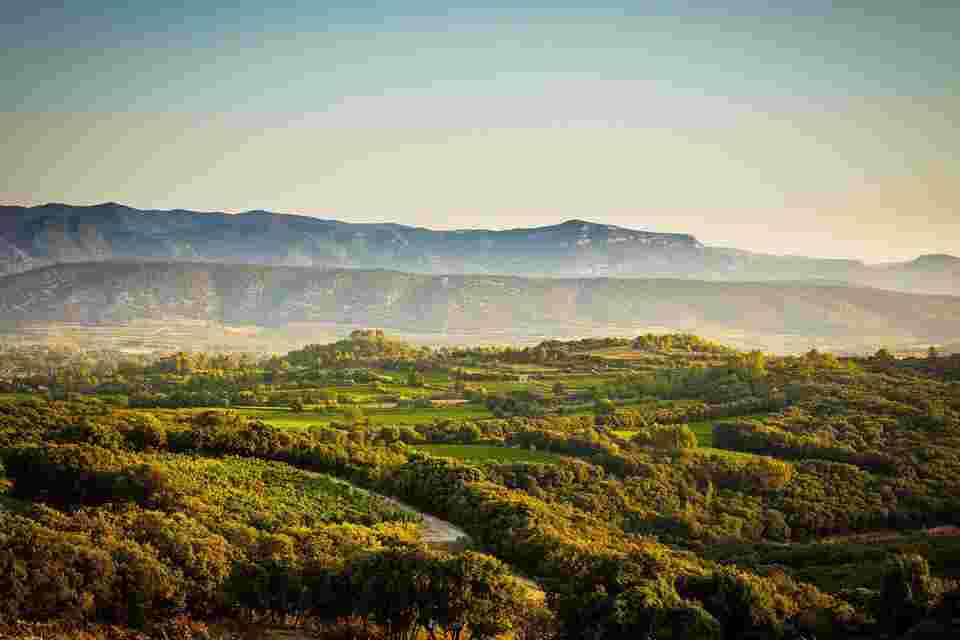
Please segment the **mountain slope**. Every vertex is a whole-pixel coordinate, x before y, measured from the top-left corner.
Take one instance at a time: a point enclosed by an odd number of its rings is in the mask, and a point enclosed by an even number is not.
[[[112,203],[87,207],[53,204],[31,207],[0,207],[0,274],[16,273],[61,262],[128,259],[172,260],[340,268],[379,268],[431,274],[501,274],[560,277],[662,277],[725,281],[811,280],[853,283],[905,291],[960,295],[960,259],[949,256],[926,256],[912,262],[869,267],[858,261],[776,256],[704,246],[691,235],[646,232],[576,220],[545,227],[496,231],[484,230],[441,231],[391,224],[358,224],[260,211],[234,215],[185,211],[143,211]]]
[[[717,335],[737,334],[754,337],[757,346],[772,345],[773,336],[791,336],[808,344],[824,339],[847,345],[876,345],[878,341],[942,343],[960,337],[960,297],[916,295],[851,286],[817,286],[804,283],[728,283],[670,279],[536,279],[502,276],[432,276],[380,270],[372,271],[200,263],[131,261],[63,264],[0,278],[0,320],[8,325],[43,322],[117,323],[141,320],[194,321],[284,328],[299,323],[331,323],[354,326],[379,326],[393,330],[440,334],[452,332],[514,335],[566,335],[596,333],[616,327],[629,334],[633,328],[658,327]]]

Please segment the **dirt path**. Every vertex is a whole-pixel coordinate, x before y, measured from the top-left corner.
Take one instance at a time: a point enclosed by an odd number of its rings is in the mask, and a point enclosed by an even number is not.
[[[422,517],[421,531],[423,541],[433,548],[454,552],[463,550],[472,540],[468,534],[458,527],[451,523],[421,511],[392,497],[376,494],[406,512]],[[534,581],[513,571],[514,578],[528,590],[535,600],[542,601],[545,595],[541,587]]]
[[[392,497],[377,494],[403,511],[420,516],[422,520],[421,526],[422,540],[430,546],[441,547],[447,549],[458,546],[462,548],[468,544],[471,540],[470,536],[465,532],[451,523],[421,511]]]

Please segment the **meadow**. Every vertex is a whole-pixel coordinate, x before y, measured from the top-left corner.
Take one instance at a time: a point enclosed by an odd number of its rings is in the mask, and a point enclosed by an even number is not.
[[[710,449],[718,452],[737,453],[713,448],[713,427],[715,423],[723,421],[722,419],[714,419],[710,420],[697,421],[688,423],[687,425],[697,437],[698,447],[705,449]],[[631,430],[614,430],[613,433],[619,437],[629,440],[636,434]],[[745,420],[760,419],[764,418],[768,414],[753,414],[737,418],[737,420]]]
[[[227,409],[220,407],[205,407],[175,410],[153,409],[137,411],[159,415],[194,414],[208,411],[227,412],[250,419],[256,419],[275,427],[285,429],[303,430],[315,426],[324,426],[334,422],[342,423],[352,421],[343,408],[317,410],[317,407],[306,406],[303,412],[296,412],[287,407],[234,407]],[[474,405],[461,405],[446,407],[375,409],[361,408],[363,418],[372,426],[431,424],[436,421],[451,420],[477,420],[493,417],[485,407]]]
[[[473,405],[460,405],[456,406],[423,408],[370,409],[363,412],[371,425],[405,425],[428,424],[440,420],[478,420],[492,417],[492,413],[483,406]]]
[[[557,463],[563,458],[555,453],[518,448],[490,445],[429,444],[423,445],[416,445],[415,449],[420,450],[435,456],[452,458],[468,462],[479,463]]]

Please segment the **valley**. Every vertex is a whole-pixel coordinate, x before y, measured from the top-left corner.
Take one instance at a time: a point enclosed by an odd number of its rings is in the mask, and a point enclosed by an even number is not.
[[[364,326],[381,326],[415,342],[458,344],[533,344],[549,337],[570,338],[663,331],[694,331],[739,347],[797,354],[814,347],[840,352],[868,353],[883,345],[907,352],[956,341],[960,321],[960,297],[911,294],[862,287],[796,282],[713,282],[671,279],[544,279],[498,276],[434,276],[397,272],[172,262],[87,262],[67,263],[0,278],[0,327],[11,340],[90,345],[129,349],[218,348],[276,351]]]
[[[0,1],[0,480],[0,640],[960,640],[960,2],[425,2],[208,2]]]

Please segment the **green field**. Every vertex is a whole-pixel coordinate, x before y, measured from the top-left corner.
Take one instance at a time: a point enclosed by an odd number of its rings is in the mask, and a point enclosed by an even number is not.
[[[713,448],[713,425],[726,419],[719,418],[688,423],[688,425],[697,437],[699,448]],[[630,440],[633,436],[634,432],[629,430],[614,430],[613,433],[619,437]],[[742,416],[735,418],[729,418],[730,420],[741,419],[747,420],[764,418],[767,414],[752,414],[754,415]],[[716,449],[715,451],[719,452],[723,450]]]
[[[728,418],[720,418],[690,423],[688,425],[694,432],[697,436],[700,447],[713,447],[713,424],[727,420],[753,420],[765,418],[768,414],[762,413]]]
[[[697,437],[699,447],[704,448],[708,448],[712,447],[713,439],[712,427],[715,421],[702,421],[687,424]],[[631,430],[614,430],[613,433],[619,437],[628,440],[632,439],[636,432]]]
[[[550,392],[552,382],[548,384],[547,381],[531,381],[527,382],[511,381],[484,381],[476,384],[492,394],[505,394],[516,391],[533,391],[546,394]]]
[[[39,397],[42,398],[46,396],[31,393],[0,393],[0,401],[8,401],[17,402],[35,399]]]
[[[250,408],[232,409],[231,411],[250,418],[255,418],[274,427],[288,429],[304,429],[316,425],[321,425],[329,423],[331,419],[335,419],[334,414],[323,414],[311,411],[293,412],[285,407],[272,407],[270,408]]]
[[[699,446],[705,448],[713,446],[713,426],[716,420],[704,420],[687,424],[697,437]]]
[[[624,345],[595,349],[590,351],[589,354],[596,357],[604,357],[614,359],[640,359],[649,357],[648,353],[636,350],[630,345]]]
[[[386,409],[378,409],[364,410],[371,425],[395,425],[406,424],[410,425],[431,423],[437,420],[473,420],[491,418],[492,414],[484,407],[475,405],[462,405],[457,406],[415,409],[408,408]]]
[[[695,431],[698,437],[698,446],[694,451],[732,458],[744,458],[757,457],[759,454],[723,449],[715,448],[711,446],[702,444],[704,439],[701,433]],[[611,432],[619,437],[629,440],[635,435],[635,431],[618,430]]]
[[[455,458],[471,462],[486,463],[508,463],[517,462],[540,463],[554,463],[560,460],[560,455],[548,452],[489,445],[424,444],[426,445],[416,445],[416,448],[432,455]]]
[[[751,458],[766,457],[761,454],[754,454],[754,453],[709,447],[698,447],[696,451],[717,455],[723,457],[744,459]]]
[[[447,407],[379,409],[364,409],[363,414],[371,426],[429,424],[436,421],[451,420],[475,420],[491,418],[492,414],[484,407],[475,405],[463,405]],[[307,429],[313,426],[327,425],[331,422],[343,422],[348,421],[342,408],[330,411],[318,412],[309,407],[303,412],[292,412],[288,407],[235,407],[228,410],[232,413],[259,420],[274,427],[285,429]],[[224,411],[223,407],[210,407],[178,410],[148,409],[139,411],[161,415],[187,411],[191,413],[198,413],[206,411]]]
[[[148,413],[153,414],[162,419],[181,414],[195,414],[210,411],[224,412],[225,411],[248,418],[254,418],[272,426],[285,429],[306,429],[315,425],[323,425],[340,418],[339,414],[324,414],[308,411],[300,413],[292,412],[286,407],[239,407],[226,410],[222,407],[204,407],[200,408],[180,409],[137,409],[132,411],[140,413]]]

